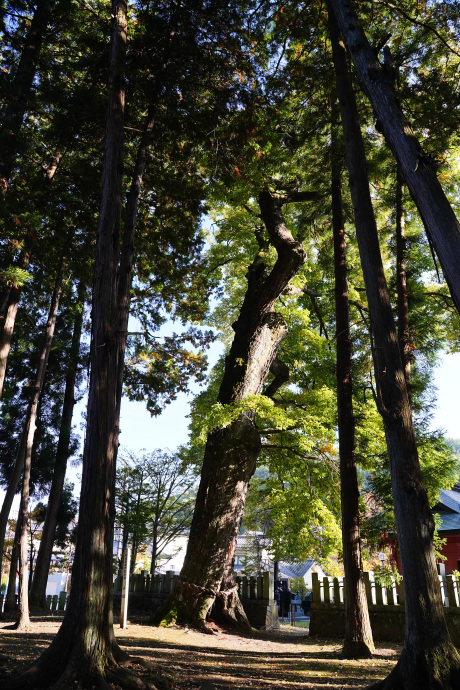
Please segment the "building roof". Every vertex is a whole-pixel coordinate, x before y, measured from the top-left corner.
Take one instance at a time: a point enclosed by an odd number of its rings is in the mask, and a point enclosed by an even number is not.
[[[449,531],[456,531],[460,532],[460,513],[452,513],[441,511],[435,511],[441,518],[441,522],[438,526],[438,532]]]
[[[315,562],[313,559],[309,559],[302,563],[291,563],[279,562],[279,572],[286,576],[290,578],[294,578],[303,577],[308,572]]]
[[[436,504],[435,511],[437,512],[438,506],[441,511],[444,509],[448,512],[453,511],[451,512],[460,513],[460,491],[454,489],[448,490],[440,490],[440,498],[437,505]]]
[[[456,485],[450,490],[441,490],[439,500],[433,510],[441,519],[438,529],[439,532],[448,531],[460,531],[460,487]]]

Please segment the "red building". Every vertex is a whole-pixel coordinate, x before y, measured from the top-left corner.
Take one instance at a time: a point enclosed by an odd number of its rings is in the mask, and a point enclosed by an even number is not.
[[[460,484],[455,484],[451,490],[441,490],[439,500],[432,510],[433,514],[440,516],[437,520],[437,528],[439,536],[447,541],[441,549],[441,554],[446,557],[445,561],[438,559],[438,562],[443,564],[445,569],[445,574],[451,574],[454,569],[460,571]],[[391,548],[392,554],[397,566],[399,573],[402,574],[401,564],[398,551],[397,540],[386,537],[386,544]]]
[[[450,574],[454,570],[460,570],[460,484],[456,484],[451,490],[440,490],[440,500],[433,509],[433,513],[439,515],[441,522],[438,526],[438,532],[440,537],[447,540],[441,551],[446,558],[443,562],[445,566],[445,570],[446,574]]]

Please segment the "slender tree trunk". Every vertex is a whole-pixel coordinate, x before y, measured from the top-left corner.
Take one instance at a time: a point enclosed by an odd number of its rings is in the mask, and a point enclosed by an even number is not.
[[[55,325],[62,287],[65,256],[63,254],[56,279],[55,285],[43,339],[31,401],[29,405],[12,474],[7,489],[0,513],[0,570],[8,518],[13,500],[17,490],[18,484],[26,462],[29,462],[28,455],[32,453],[33,440],[35,432],[39,400],[43,386],[49,354],[54,335]],[[27,505],[23,510],[27,516],[28,506],[28,499]]]
[[[391,56],[388,48],[383,49],[385,61],[383,65],[378,61],[374,50],[370,45],[354,11],[351,0],[332,0],[331,4],[335,13],[346,44],[357,71],[359,81],[372,105],[386,140],[396,159],[403,177],[418,209],[428,235],[434,247],[456,307],[460,312],[460,225],[450,204],[445,195],[436,175],[436,162],[429,156],[425,154],[402,110],[395,93]]]
[[[18,568],[20,553],[20,543],[21,527],[19,519],[19,515],[21,512],[21,505],[19,508],[18,515],[13,542],[10,565],[8,585],[5,599],[4,608],[4,613],[11,613],[16,612],[17,608],[16,603],[16,577],[18,572]]]
[[[397,664],[387,679],[372,686],[379,689],[420,690],[460,687],[460,658],[451,641],[445,621],[433,549],[434,523],[421,475],[414,431],[395,325],[379,247],[378,233],[370,197],[365,154],[354,95],[347,69],[345,48],[339,37],[337,25],[331,20],[331,38],[345,141],[350,187],[354,211],[357,238],[363,271],[374,343],[373,359],[377,386],[376,399],[383,420],[390,463],[393,497],[405,592],[405,638],[403,651]]]
[[[86,288],[82,283],[77,293],[78,311],[75,319],[67,374],[59,437],[56,452],[56,459],[46,513],[39,546],[34,574],[29,595],[29,603],[32,610],[46,607],[46,588],[56,529],[58,513],[61,502],[66,472],[75,400],[74,398],[83,320],[84,300]]]
[[[19,64],[14,79],[9,88],[8,104],[0,126],[0,199],[5,196],[13,167],[18,145],[18,137],[22,126],[36,71],[44,35],[49,21],[52,4],[51,0],[38,0],[29,30],[26,36]]]
[[[189,624],[205,629],[207,616],[217,597],[221,599],[225,619],[240,624],[248,624],[235,590],[225,590],[229,563],[231,562],[240,525],[249,481],[254,471],[261,446],[260,434],[254,423],[254,414],[249,410],[226,427],[214,430],[208,434],[200,483],[183,568],[172,595],[154,620],[163,624],[176,621],[180,624]],[[280,343],[287,331],[285,320],[273,309],[276,300],[303,264],[305,256],[302,246],[294,240],[285,224],[282,212],[282,204],[296,200],[296,196],[273,195],[264,190],[259,199],[262,218],[270,240],[264,243],[259,235],[260,251],[248,272],[248,286],[238,320],[233,324],[235,335],[226,363],[218,398],[219,404],[226,405],[243,401],[247,396],[260,394]],[[270,243],[276,248],[279,257],[270,273],[263,259]],[[297,200],[312,198],[312,193],[302,193]]]
[[[359,516],[359,491],[355,452],[355,425],[353,405],[352,369],[346,250],[342,196],[341,151],[337,150],[336,123],[332,128],[332,177],[331,181],[333,233],[334,243],[336,335],[337,360],[336,365],[340,470],[341,486],[342,538],[345,578],[345,636],[342,654],[345,658],[361,658],[370,656],[374,651],[374,647],[363,576]]]
[[[29,496],[31,461],[39,402],[45,379],[46,370],[54,334],[56,321],[62,289],[64,273],[65,254],[63,253],[57,275],[44,335],[32,398],[28,416],[25,423],[24,430],[27,435],[23,460],[23,473],[21,497],[21,508],[18,520],[21,526],[20,562],[19,567],[19,599],[17,629],[24,630],[30,627],[28,599],[28,585],[27,581],[28,565],[28,528]]]
[[[158,539],[158,525],[156,519],[153,526],[152,549],[152,557],[150,571],[151,574],[154,575],[156,568],[157,557]]]
[[[401,357],[403,365],[407,390],[410,400],[411,356],[411,344],[409,322],[409,307],[406,268],[406,252],[405,225],[403,201],[404,197],[404,183],[398,168],[396,184],[396,233],[397,287],[398,339]]]
[[[11,348],[11,344],[21,291],[21,288],[14,285],[9,285],[4,290],[2,294],[2,306],[0,309],[0,314],[3,315],[3,320],[0,315],[0,398],[2,397],[7,361],[9,353]],[[30,256],[35,238],[30,234],[25,237],[25,245],[18,262],[18,267],[25,269],[29,266]]]

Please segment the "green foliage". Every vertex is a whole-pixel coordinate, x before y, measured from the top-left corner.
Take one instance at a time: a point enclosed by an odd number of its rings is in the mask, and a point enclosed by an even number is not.
[[[445,441],[446,443],[451,449],[457,459],[457,460],[460,464],[460,440],[458,439],[446,438]]]
[[[156,560],[156,564],[163,560],[168,547],[173,544],[175,538],[189,529],[195,501],[194,485],[196,481],[196,477],[192,469],[188,468],[180,454],[157,450],[151,453],[139,456],[126,452],[122,452],[117,472],[116,487],[116,524],[124,529],[125,543],[131,541],[133,548],[132,555],[133,561],[132,566],[134,570],[137,553],[147,549],[151,544]],[[168,554],[169,559],[176,554]]]
[[[402,577],[399,572],[395,564],[386,562],[383,566],[378,567],[374,569],[374,578],[377,583],[385,587],[391,588],[395,582],[398,584],[402,581]]]
[[[299,577],[291,579],[290,583],[290,587],[292,592],[299,592],[301,600],[303,599],[308,591],[303,577]]]

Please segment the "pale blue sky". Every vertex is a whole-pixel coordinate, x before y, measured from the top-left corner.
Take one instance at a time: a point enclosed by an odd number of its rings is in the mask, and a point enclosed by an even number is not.
[[[175,402],[168,406],[160,417],[152,418],[142,402],[130,402],[125,398],[122,403],[121,416],[121,434],[120,439],[121,447],[136,453],[144,448],[148,453],[157,448],[174,450],[180,445],[186,443],[188,438],[188,423],[189,403],[193,396],[180,394]],[[433,384],[438,388],[438,406],[433,419],[433,428],[440,428],[444,430],[447,437],[460,439],[460,421],[459,417],[460,399],[460,353],[451,355],[443,355],[440,365],[435,371]],[[69,479],[75,483],[75,495],[79,494],[79,476],[82,468],[70,467],[68,473]],[[82,400],[78,405],[75,416],[75,424],[80,426],[82,413],[87,400]],[[20,502],[17,495],[14,506]],[[0,491],[0,500],[4,493]],[[216,358],[219,353],[216,348]],[[200,390],[195,386],[195,391]]]
[[[187,431],[190,395],[181,394],[176,402],[168,406],[161,416],[157,418],[151,418],[143,403],[130,403],[125,399],[122,404],[121,431],[120,441],[122,446],[136,452],[143,447],[149,451],[158,448],[166,448],[174,449],[179,445],[187,442],[188,435]],[[433,419],[433,428],[443,428],[447,437],[460,438],[460,421],[459,417],[460,399],[460,353],[451,355],[443,355],[440,366],[436,369],[433,383],[438,389],[438,406]]]

